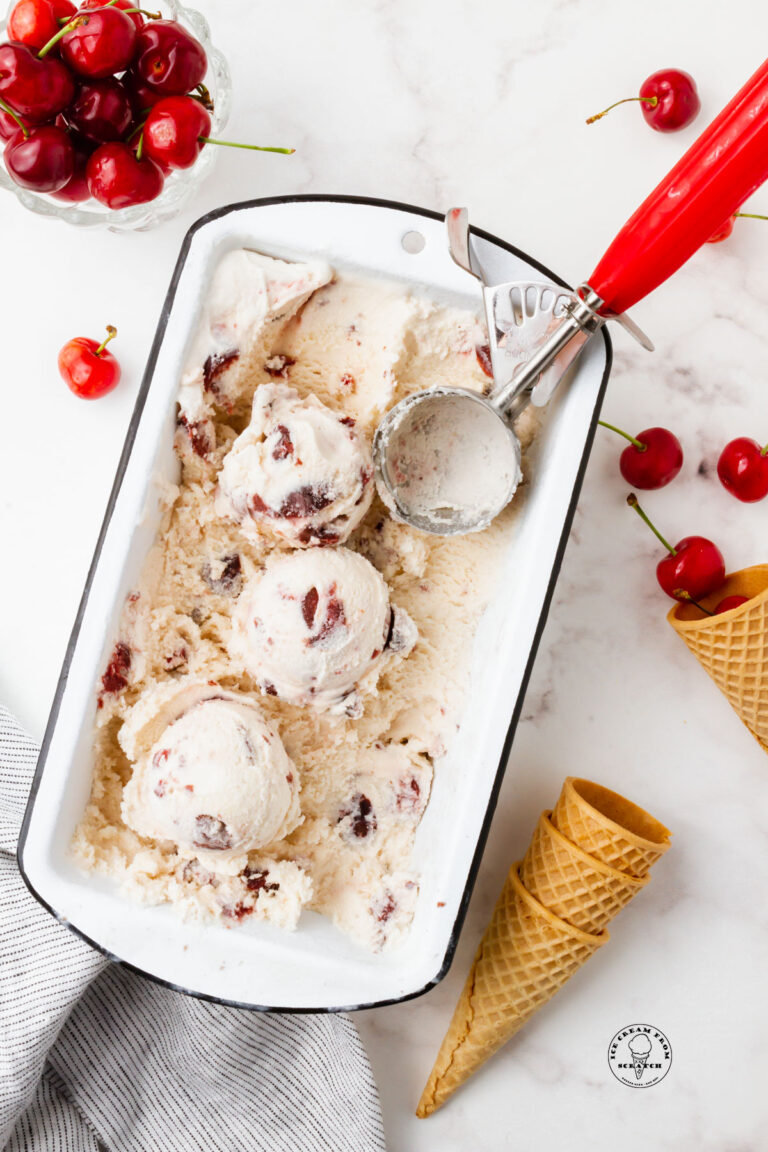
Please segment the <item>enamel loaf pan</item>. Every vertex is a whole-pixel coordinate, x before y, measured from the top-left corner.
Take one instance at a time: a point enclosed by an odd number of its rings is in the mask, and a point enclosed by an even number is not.
[[[335,266],[400,279],[418,291],[477,311],[481,305],[477,284],[450,260],[442,217],[400,204],[354,198],[307,196],[236,204],[211,213],[194,225],[185,239],[164,306],[67,653],[42,748],[20,842],[19,863],[29,889],[59,919],[99,950],[146,976],[187,993],[247,1008],[298,1011],[350,1010],[401,1001],[423,993],[441,979],[450,965],[472,890],[583,477],[610,366],[610,343],[604,331],[588,345],[570,382],[551,403],[532,458],[532,481],[508,554],[498,596],[481,621],[472,656],[472,675],[460,731],[435,776],[431,799],[417,836],[415,862],[422,875],[419,903],[407,942],[399,949],[372,957],[314,913],[304,913],[295,934],[256,924],[230,930],[215,924],[185,923],[171,908],[134,905],[120,898],[113,884],[77,869],[67,849],[88,798],[91,783],[95,685],[115,641],[121,608],[156,533],[160,485],[179,474],[172,446],[176,389],[185,352],[213,269],[225,251],[241,245],[290,260],[321,257]],[[483,266],[496,283],[519,278],[558,278],[514,247],[477,230],[473,239]],[[425,242],[415,254],[412,236],[403,243],[407,233],[418,233]]]

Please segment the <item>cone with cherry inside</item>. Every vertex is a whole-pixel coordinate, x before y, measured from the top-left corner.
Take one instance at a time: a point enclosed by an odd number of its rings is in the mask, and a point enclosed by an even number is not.
[[[757,565],[729,574],[719,590],[695,604],[683,602],[674,606],[667,617],[670,624],[724,694],[743,722],[764,750],[768,752],[768,565]]]

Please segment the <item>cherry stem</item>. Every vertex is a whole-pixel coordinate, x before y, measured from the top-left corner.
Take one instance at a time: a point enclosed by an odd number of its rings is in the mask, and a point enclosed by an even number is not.
[[[739,212],[734,213],[734,217],[749,218],[765,220],[768,220],[768,216],[754,213]]]
[[[135,14],[141,14],[149,19],[158,20],[162,18],[162,13],[160,12],[153,13],[138,7],[133,7],[135,8],[123,9],[126,15]]]
[[[87,25],[89,19],[90,9],[87,13],[79,12],[73,17],[48,41],[38,53],[37,58],[42,60],[62,38],[70,31],[82,26]],[[110,0],[110,4],[104,5],[107,7],[116,1]]]
[[[648,526],[669,553],[673,556],[677,555],[676,550],[670,546],[666,539],[663,537],[642,509],[634,493],[630,493],[627,497],[627,504],[634,509],[641,518]]]
[[[715,615],[715,613],[708,610],[700,603],[696,600],[684,589],[674,589],[674,596],[683,601],[688,602],[694,605],[703,613],[711,617]]]
[[[641,452],[645,452],[649,446],[621,429],[603,420],[599,420],[598,424],[617,433],[627,440]]]
[[[295,152],[295,148],[285,148],[257,146],[215,139],[204,136],[199,136],[198,140],[204,143],[214,145],[266,152],[277,153],[289,155]]]
[[[94,353],[98,358],[112,339],[113,340],[117,335],[117,329],[111,325],[107,325],[106,329],[108,334],[106,338]]]
[[[9,105],[0,97],[0,108],[14,120],[22,131],[25,138],[29,138],[29,128],[11,106]]]
[[[617,101],[598,114],[594,115],[586,120],[586,124],[591,124],[603,117],[614,108],[624,103],[637,101],[647,103],[651,108],[655,108],[658,104],[658,97],[645,97],[639,96],[637,97],[627,98]]]
[[[761,450],[760,456],[766,456],[768,453],[768,444],[766,444]]]
[[[141,162],[143,155],[144,135],[144,131],[142,130],[136,151],[136,160]]]
[[[207,87],[201,82],[190,95],[197,100],[209,111],[214,111],[214,102]]]
[[[145,118],[142,122],[138,124],[126,139],[126,143],[130,143],[130,142],[140,131],[142,133],[148,119]]]

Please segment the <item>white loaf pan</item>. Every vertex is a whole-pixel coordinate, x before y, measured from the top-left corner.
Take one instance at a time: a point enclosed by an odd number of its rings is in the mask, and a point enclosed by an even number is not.
[[[302,1011],[346,1010],[391,1003],[419,995],[441,980],[450,965],[475,879],[582,480],[610,366],[610,342],[604,332],[589,343],[572,378],[550,404],[532,458],[530,487],[515,527],[497,597],[481,620],[472,655],[472,674],[461,726],[445,760],[437,765],[430,802],[417,835],[414,862],[422,877],[417,911],[406,943],[398,950],[370,956],[322,917],[305,911],[294,934],[259,924],[236,927],[184,922],[171,907],[136,906],[119,897],[116,884],[77,869],[68,848],[91,790],[96,684],[115,642],[125,595],[134,585],[157,529],[159,481],[179,476],[172,445],[180,370],[213,269],[226,250],[243,246],[287,259],[325,258],[334,267],[406,280],[416,291],[478,311],[482,305],[476,283],[450,260],[442,217],[430,212],[384,201],[310,196],[243,203],[212,212],[194,225],[185,239],[160,321],[67,653],[42,748],[20,841],[19,863],[29,889],[60,920],[102,952],[153,979],[194,995],[249,1008]],[[473,241],[487,275],[494,283],[525,277],[559,279],[517,249],[476,230]],[[427,243],[416,255],[405,250],[403,236],[417,231]]]

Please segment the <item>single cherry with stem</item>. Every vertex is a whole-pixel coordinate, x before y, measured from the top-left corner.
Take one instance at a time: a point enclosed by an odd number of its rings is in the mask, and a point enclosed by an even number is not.
[[[154,200],[161,193],[164,183],[164,173],[154,161],[137,153],[126,143],[117,142],[100,145],[89,159],[86,172],[90,193],[100,203],[112,209],[117,209],[136,205]]]
[[[22,128],[5,144],[4,161],[9,174],[18,186],[41,193],[49,193],[57,191],[69,182],[74,172],[74,150],[67,131],[53,125],[42,125],[30,129]]]
[[[6,32],[9,40],[25,44],[36,51],[40,50],[59,30],[61,20],[69,20],[76,12],[76,6],[68,0],[18,0],[12,10],[7,23]]]
[[[60,351],[58,359],[59,372],[67,385],[74,394],[83,399],[96,399],[113,390],[119,382],[121,375],[120,365],[112,353],[106,347],[117,334],[117,329],[108,324],[106,340],[100,342],[82,336],[69,341]]]
[[[717,466],[718,477],[725,488],[740,501],[748,503],[760,501],[768,495],[768,445],[762,447],[756,440],[746,437],[738,437],[726,444],[719,458]]]
[[[706,243],[718,243],[723,241],[731,235],[734,227],[734,223],[737,218],[748,218],[753,219],[768,220],[768,216],[755,213],[737,212],[732,214],[724,223],[709,239]]]
[[[685,537],[673,548],[659,532],[640,506],[635,493],[629,493],[627,502],[648,526],[669,554],[658,563],[656,571],[657,579],[664,592],[673,599],[685,599],[682,593],[695,600],[707,596],[721,587],[725,579],[725,567],[722,555],[714,543],[706,538],[698,536]]]
[[[211,144],[292,155],[294,149],[264,147],[236,144],[210,138],[211,119],[209,114],[200,102],[192,96],[184,95],[164,98],[151,109],[144,125],[142,139],[139,146],[139,154],[143,153],[165,168],[185,169],[193,165],[205,144]]]
[[[655,130],[661,132],[673,132],[688,126],[696,117],[700,109],[700,102],[695,81],[687,72],[675,69],[663,69],[652,74],[642,83],[638,96],[617,101],[601,112],[587,119],[586,123],[591,124],[605,116],[613,107],[629,102],[639,102],[646,122]]]
[[[613,424],[600,420],[599,425],[617,433],[630,442],[621,454],[619,464],[622,476],[631,486],[645,490],[659,489],[670,483],[680,472],[683,462],[683,452],[679,440],[667,428],[657,427],[643,430],[635,438]]]

